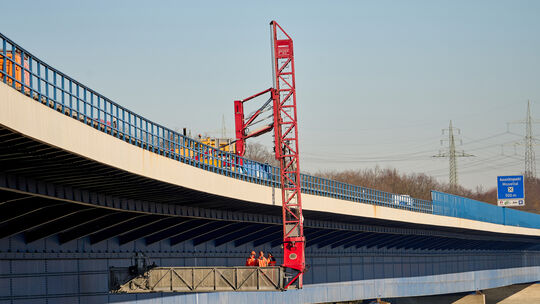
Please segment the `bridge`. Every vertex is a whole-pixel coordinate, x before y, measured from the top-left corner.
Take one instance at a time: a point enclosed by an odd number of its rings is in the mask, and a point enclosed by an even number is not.
[[[176,293],[112,293],[110,286],[110,268],[131,266],[134,253],[141,253],[159,267],[241,267],[252,249],[273,253],[281,261],[282,225],[281,218],[279,169],[213,148],[134,113],[52,67],[6,37],[0,34],[0,275],[0,303],[64,303],[141,302],[181,303],[210,302],[230,303],[259,302],[263,297],[267,303],[295,303],[330,302],[467,292],[540,280],[540,216],[434,191],[431,200],[410,198],[305,174],[301,174],[308,271],[304,276],[304,289],[283,291]]]

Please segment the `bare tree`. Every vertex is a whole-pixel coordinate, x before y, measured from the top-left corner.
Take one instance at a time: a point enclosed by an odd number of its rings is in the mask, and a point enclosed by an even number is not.
[[[275,158],[273,151],[270,151],[270,149],[263,145],[259,143],[255,142],[256,143],[248,143],[246,149],[245,157],[252,160],[262,163],[267,163],[274,166],[279,166],[278,162]]]

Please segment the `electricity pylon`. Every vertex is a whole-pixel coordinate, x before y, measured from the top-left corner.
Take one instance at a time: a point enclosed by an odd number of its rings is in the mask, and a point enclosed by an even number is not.
[[[525,170],[524,174],[526,179],[532,179],[536,178],[536,170],[535,153],[533,147],[535,144],[535,140],[533,136],[532,129],[532,125],[536,123],[540,123],[540,120],[534,119],[532,117],[530,104],[530,100],[528,100],[527,107],[527,111],[526,118],[523,120],[512,122],[510,123],[525,124],[526,131],[525,137],[523,143],[525,147]]]
[[[457,189],[458,184],[457,161],[457,157],[471,157],[475,155],[468,154],[463,151],[456,151],[456,145],[455,141],[454,130],[456,130],[460,135],[460,129],[454,128],[451,120],[448,129],[443,129],[441,134],[445,135],[445,130],[448,134],[448,151],[440,151],[439,154],[432,156],[435,157],[442,157],[449,158],[449,181],[450,189],[453,190]],[[441,140],[441,145],[445,140]]]
[[[528,101],[527,107],[526,126],[525,147],[526,145],[525,154],[525,178],[532,179],[536,177],[536,169],[535,156],[533,146],[532,124],[533,122],[531,115],[530,106],[530,101]]]

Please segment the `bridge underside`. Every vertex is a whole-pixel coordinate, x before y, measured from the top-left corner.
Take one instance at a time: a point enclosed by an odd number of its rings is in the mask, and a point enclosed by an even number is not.
[[[6,128],[0,126],[0,228],[0,239],[20,234],[24,236],[25,243],[30,244],[48,237],[54,236],[60,246],[75,240],[87,238],[91,245],[113,239],[121,246],[133,241],[142,240],[147,245],[165,241],[173,246],[189,240],[196,246],[210,241],[219,246],[231,242],[238,246],[251,242],[257,247],[266,244],[275,247],[281,244],[281,210],[279,206],[263,205],[210,194],[150,179],[102,164],[32,139]],[[539,237],[521,236],[414,224],[409,222],[397,222],[310,211],[306,211],[306,235],[309,248],[385,248],[443,250],[540,250]]]
[[[195,247],[209,242],[216,247],[224,246],[240,248],[249,243],[256,247],[264,246],[277,247],[281,245],[281,225],[265,221],[264,217],[257,221],[236,221],[209,217],[197,217],[169,215],[146,212],[126,211],[70,201],[31,193],[2,188],[0,192],[0,239],[19,237],[30,249],[37,243],[46,241],[55,244],[60,253],[64,245],[69,248],[78,241],[88,243],[91,247],[106,242],[118,244],[119,251],[132,252],[132,246],[125,246],[135,242],[149,246],[159,243],[167,243],[172,247],[188,241]],[[339,228],[322,228],[324,221],[316,225],[306,227],[306,236],[308,240],[308,248],[332,250],[365,249],[384,248],[388,249],[437,250],[481,250],[485,251],[504,250],[532,250],[538,247],[537,243],[526,238],[501,240],[491,239],[487,236],[450,234],[450,233],[427,235],[421,229],[399,228],[391,229],[384,227],[344,224]],[[218,210],[205,210],[197,213],[212,212],[216,217],[223,214]],[[0,185],[10,184],[9,179],[1,175]],[[347,227],[358,230],[346,230]],[[339,227],[339,222],[334,226]]]
[[[108,268],[130,266],[132,255],[140,250],[159,266],[242,266],[248,252],[254,249],[273,252],[280,260],[281,230],[280,207],[252,203],[209,194],[150,179],[99,163],[29,138],[5,127],[0,127],[0,140],[0,284],[5,290],[1,291],[0,301],[27,302],[53,298],[57,302],[69,302],[76,299],[100,299],[115,302],[133,297],[108,294]],[[306,213],[305,229],[309,270],[305,277],[305,284],[431,275],[540,265],[538,238],[379,220],[310,211]]]

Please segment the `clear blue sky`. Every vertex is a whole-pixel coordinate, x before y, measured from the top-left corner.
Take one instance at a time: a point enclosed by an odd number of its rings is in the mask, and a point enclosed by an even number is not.
[[[523,145],[513,145],[524,136],[524,125],[511,125],[507,134],[507,122],[524,119],[527,99],[533,100],[533,115],[540,119],[540,1],[184,1],[26,1],[22,3],[4,0],[0,31],[48,63],[117,102],[155,121],[172,128],[188,127],[196,132],[219,136],[224,114],[229,132],[233,129],[233,101],[271,86],[269,23],[274,18],[294,37],[301,146],[301,168],[311,172],[327,169],[394,167],[404,172],[427,172],[447,182],[448,160],[431,158],[440,150],[441,128],[447,128],[450,120],[461,130],[462,149],[476,157],[458,160],[459,182],[470,189],[478,185],[494,186],[497,175],[520,173],[523,169]],[[534,126],[535,137],[540,138],[540,124]],[[270,144],[271,138],[267,136],[259,141]],[[540,145],[535,150],[540,165]]]

